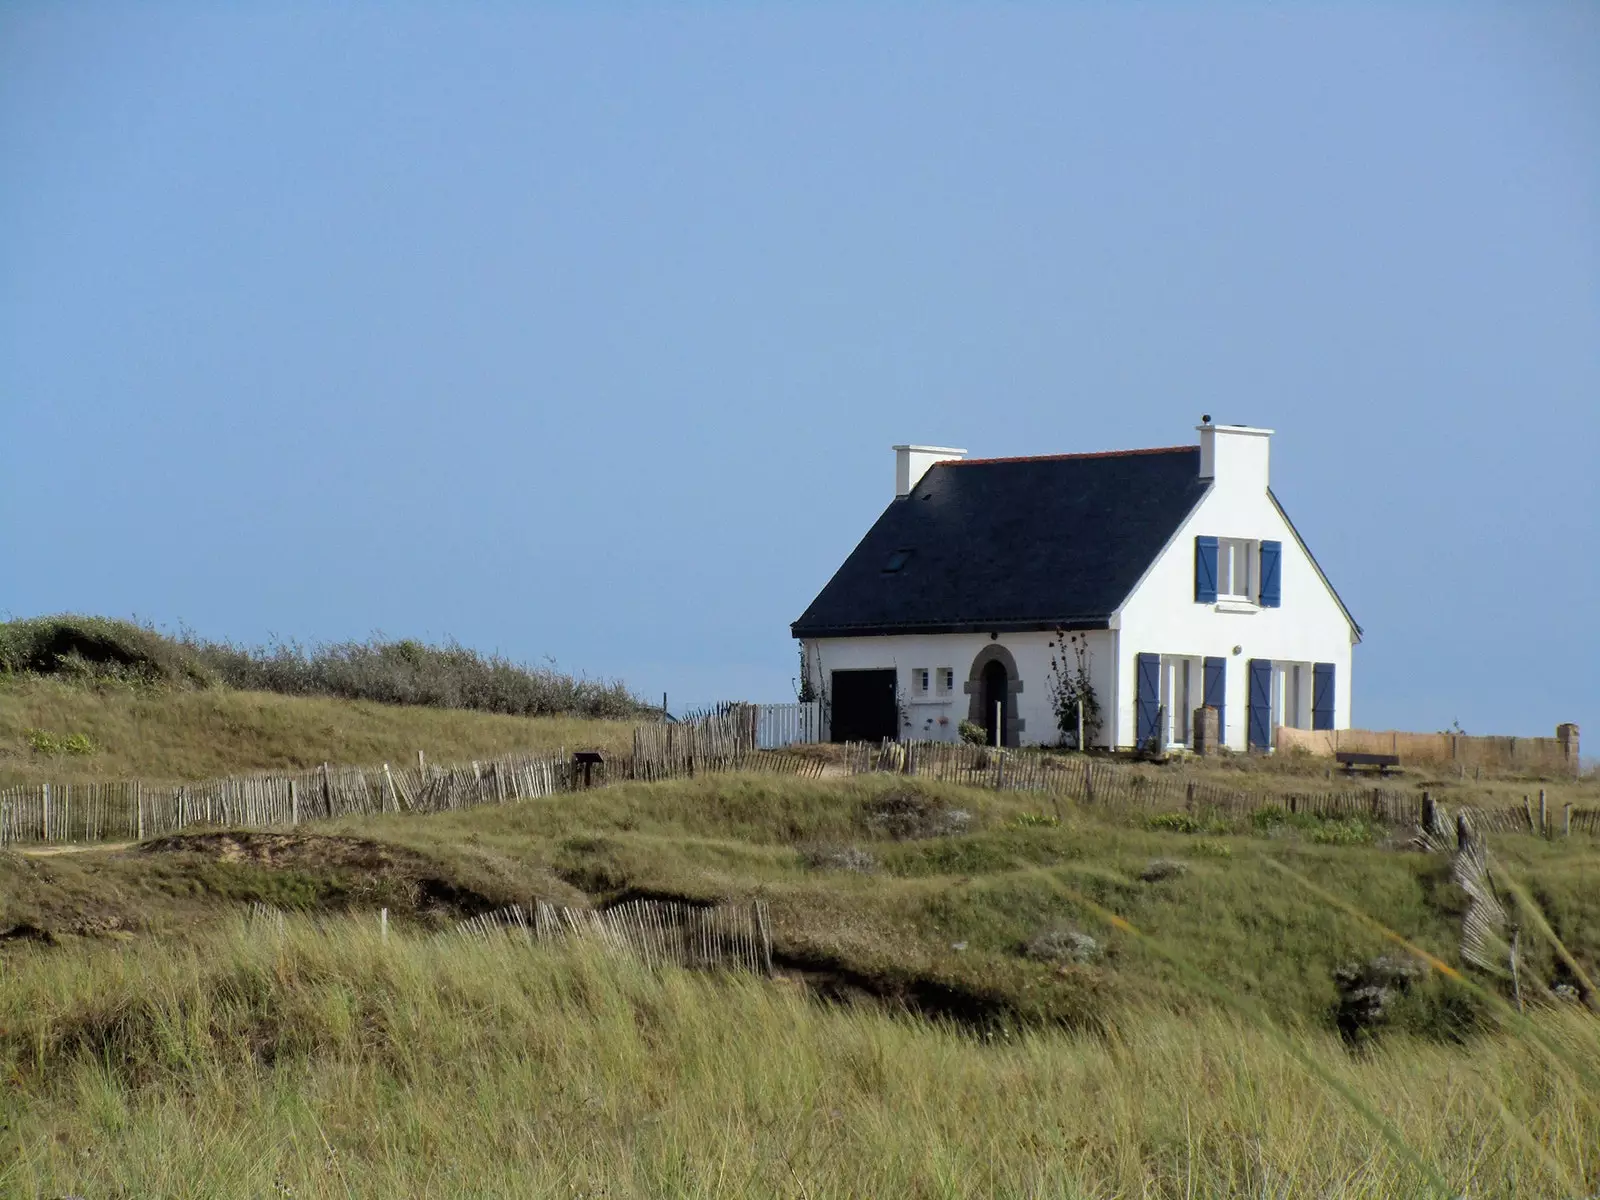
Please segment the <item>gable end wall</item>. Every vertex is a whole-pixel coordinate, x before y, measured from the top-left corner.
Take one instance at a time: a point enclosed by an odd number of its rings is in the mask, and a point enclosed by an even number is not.
[[[1351,667],[1354,632],[1344,610],[1267,492],[1214,487],[1199,503],[1116,614],[1116,744],[1131,747],[1135,741],[1135,657],[1141,652],[1227,659],[1225,745],[1238,752],[1247,749],[1248,662],[1252,659],[1334,663],[1336,672],[1334,727],[1351,727]],[[1282,542],[1281,606],[1242,614],[1194,601],[1194,545],[1197,534]]]

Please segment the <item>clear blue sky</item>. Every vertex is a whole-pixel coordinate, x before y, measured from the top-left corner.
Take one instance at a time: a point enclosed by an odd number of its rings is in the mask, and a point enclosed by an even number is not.
[[[1036,5],[60,5],[7,0],[0,15],[0,611],[126,614],[231,639],[439,636],[691,698],[789,698],[796,656],[786,630],[892,495],[892,442],[919,439],[1001,456],[1189,441],[1199,414],[1274,427],[1274,487],[1368,633],[1356,656],[1355,720],[1365,726],[1545,734],[1567,719],[1600,734],[1600,6]]]

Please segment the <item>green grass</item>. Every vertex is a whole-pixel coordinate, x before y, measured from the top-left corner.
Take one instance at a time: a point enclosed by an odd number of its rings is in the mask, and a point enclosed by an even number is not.
[[[227,925],[190,944],[14,954],[0,1003],[0,1067],[10,1082],[0,1100],[0,1189],[11,1195],[214,1197],[483,1196],[641,1197],[1048,1196],[1081,1197],[1302,1196],[1372,1198],[1427,1194],[1424,1181],[1362,1117],[1255,1026],[1216,1012],[1179,1016],[1157,1005],[1126,1009],[1099,1034],[1045,1032],[990,1039],[869,1009],[818,1006],[792,985],[644,970],[586,952],[475,944],[397,933],[382,944],[370,922],[316,931],[293,925],[281,936]],[[1597,1098],[1513,1038],[1486,1036],[1467,1049],[1399,1035],[1355,1057],[1328,1034],[1292,1032],[1292,1048],[1373,1107],[1455,1192],[1482,1198],[1589,1193],[1600,1179]],[[1600,1069],[1593,1027],[1585,1017],[1545,1018],[1570,1055]]]
[[[126,852],[34,858],[0,853],[0,926],[55,939],[0,941],[1,1193],[25,1195],[270,1196],[276,1180],[298,1196],[407,1195],[1412,1196],[1427,1190],[1411,1156],[1468,1196],[1591,1195],[1600,1185],[1600,1101],[1574,1070],[1600,1071],[1594,1019],[1543,990],[1574,976],[1529,918],[1521,980],[1539,1027],[1562,1047],[1555,1059],[1514,1035],[1470,990],[1435,973],[1397,1000],[1377,1033],[1351,1049],[1334,1033],[1335,968],[1396,951],[1385,934],[1339,907],[1348,904],[1454,966],[1462,900],[1442,858],[1398,849],[1388,832],[1346,836],[1347,822],[1203,815],[1192,828],[1068,805],[1041,813],[1038,797],[875,776],[841,780],[719,776],[670,783],[625,785],[464,812],[329,822],[287,834],[205,833]],[[637,895],[768,902],[781,978],[774,982],[660,974],[557,949],[485,948],[438,936],[466,914],[536,898],[579,904]],[[1596,843],[1495,836],[1493,853],[1587,975],[1600,966],[1600,896],[1592,886]],[[332,920],[324,933],[295,923],[283,939],[235,923],[250,899]],[[1081,959],[1039,955],[1053,931],[1095,940]],[[865,867],[837,870],[817,847],[863,850]],[[1156,858],[1183,863],[1181,872],[1141,879]],[[391,910],[391,942],[376,942],[377,908]]]
[[[1337,998],[1334,969],[1387,951],[1386,941],[1280,877],[1272,864],[1283,863],[1454,964],[1463,901],[1443,859],[1300,826],[1207,823],[1205,836],[1147,827],[1142,818],[1065,807],[1055,825],[1018,824],[1037,816],[1036,797],[873,777],[834,781],[723,775],[668,784],[634,784],[428,817],[396,815],[319,824],[296,838],[241,833],[232,840],[175,840],[160,851],[0,860],[0,925],[25,924],[70,936],[83,913],[115,927],[178,931],[215,910],[218,901],[262,900],[330,910],[392,908],[397,919],[435,928],[488,907],[541,898],[609,900],[637,894],[715,901],[767,898],[775,926],[775,949],[785,961],[861,988],[981,1023],[1101,1028],[1120,1006],[1148,1003],[1188,1012],[1201,1003],[1179,972],[1132,941],[1110,933],[1095,969],[1064,972],[1020,952],[1029,939],[1056,927],[1089,928],[1098,918],[1061,895],[1064,887],[1176,946],[1210,979],[1251,997],[1277,1019],[1326,1029]],[[1600,962],[1600,901],[1589,884],[1596,847],[1587,836],[1556,843],[1509,836],[1496,840],[1498,858],[1521,880],[1588,971]],[[1434,978],[1394,1009],[1393,1025],[1442,1040],[1469,1036],[1480,1016],[1476,1002]],[[874,814],[908,799],[934,810],[957,808],[970,814],[965,834],[892,840]],[[1529,937],[1524,986],[1566,981],[1553,955]],[[828,869],[816,847],[855,847],[876,865],[868,872]],[[1150,881],[1140,878],[1158,858],[1181,862],[1182,872]]]
[[[614,753],[631,749],[632,722],[566,716],[524,717],[474,711],[241,691],[220,687],[193,690],[0,675],[0,785],[40,781],[65,782],[136,778],[151,781],[201,780],[251,771],[333,764],[414,763],[419,748],[437,762],[458,762],[512,752],[555,752],[558,748],[595,745]]]

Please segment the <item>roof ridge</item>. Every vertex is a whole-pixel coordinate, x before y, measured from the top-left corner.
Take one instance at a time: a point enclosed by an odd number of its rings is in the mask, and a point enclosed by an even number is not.
[[[1187,445],[1121,450],[1043,455],[941,460],[933,465],[940,466],[963,466],[1090,459],[1187,452],[1198,452],[1199,446],[1192,444]]]

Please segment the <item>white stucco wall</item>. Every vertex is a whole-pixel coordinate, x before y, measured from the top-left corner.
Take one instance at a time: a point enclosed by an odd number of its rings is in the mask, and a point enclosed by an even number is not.
[[[978,658],[988,647],[1003,647],[1013,658],[1023,690],[1015,695],[1017,716],[1023,724],[1018,735],[1021,745],[1056,744],[1060,739],[1051,696],[1050,662],[1056,635],[1042,631],[991,635],[987,633],[849,637],[808,640],[804,643],[815,682],[826,689],[832,670],[895,669],[909,724],[900,731],[904,739],[958,741],[960,721],[972,719],[971,695],[966,687]],[[1089,639],[1091,680],[1107,714],[1100,742],[1105,743],[1110,730],[1111,669],[1114,661],[1113,640],[1108,631],[1093,631],[1077,635]],[[925,667],[934,671],[949,666],[956,675],[952,693],[940,697],[936,679],[927,701],[914,694],[912,671]]]
[[[1140,653],[1223,657],[1227,661],[1224,742],[1233,750],[1247,748],[1248,662],[1253,659],[1335,664],[1335,728],[1351,727],[1352,629],[1342,610],[1269,495],[1266,436],[1217,432],[1216,474],[1211,489],[1116,614],[1116,745],[1131,746],[1135,740],[1135,656]],[[1195,536],[1281,541],[1281,606],[1274,608],[1198,603],[1194,601]]]

